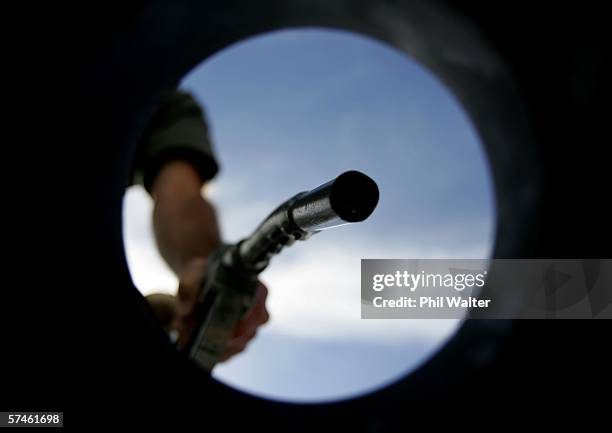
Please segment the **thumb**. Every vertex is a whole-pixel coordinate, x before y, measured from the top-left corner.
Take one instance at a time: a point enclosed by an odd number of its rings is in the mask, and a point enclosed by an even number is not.
[[[177,296],[178,303],[177,307],[179,316],[183,317],[191,314],[195,305],[200,291],[200,287],[203,281],[206,270],[207,259],[202,258],[195,258],[188,263],[181,274],[179,284]]]
[[[162,293],[154,293],[145,297],[151,307],[155,315],[162,324],[162,325],[167,332],[171,332],[174,321],[177,316],[178,312],[177,298],[173,295]]]

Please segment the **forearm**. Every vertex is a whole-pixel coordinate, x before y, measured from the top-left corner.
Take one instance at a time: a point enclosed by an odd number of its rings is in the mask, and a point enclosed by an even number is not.
[[[156,240],[160,253],[180,279],[177,295],[169,297],[148,297],[151,306],[167,329],[178,331],[178,345],[183,348],[197,324],[193,311],[198,299],[206,269],[206,259],[220,244],[220,235],[217,220],[213,206],[203,196],[201,190],[202,181],[194,168],[186,162],[177,161],[168,163],[158,174],[152,186],[151,191],[155,204],[153,216],[153,224]],[[269,316],[265,306],[267,290],[261,282],[257,288],[254,306],[238,324],[231,339],[227,345],[221,361],[225,360],[245,349],[247,345],[254,337],[258,328],[268,320]]]
[[[192,259],[198,257],[206,257],[220,245],[220,235],[215,211],[211,203],[206,200],[201,191],[201,180],[197,172],[187,162],[175,161],[167,164],[158,174],[152,187],[152,193],[154,201],[153,224],[157,245],[162,256],[177,275],[181,275],[187,263]]]

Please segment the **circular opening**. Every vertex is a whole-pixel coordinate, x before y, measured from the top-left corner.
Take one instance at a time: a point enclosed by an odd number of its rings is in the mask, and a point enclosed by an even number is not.
[[[362,173],[353,170],[343,173],[334,181],[330,197],[330,203],[332,208],[342,220],[349,222],[359,222],[363,221],[370,216],[376,207],[379,199],[379,190],[374,180]]]
[[[485,258],[491,255],[495,221],[492,184],[484,153],[474,129],[457,100],[433,75],[402,53],[369,38],[342,31],[305,29],[278,32],[250,39],[225,49],[192,71],[181,84],[204,105],[222,171],[203,191],[216,205],[225,241],[236,242],[250,233],[274,207],[297,192],[310,189],[344,171],[357,169],[377,180],[381,198],[375,213],[361,224],[326,231],[276,257],[262,278],[269,288],[270,323],[263,327],[245,352],[216,367],[212,375],[224,383],[257,396],[285,401],[315,402],[339,400],[372,392],[407,375],[439,350],[460,326],[461,320],[361,320],[360,315],[359,267],[361,258]],[[135,188],[127,193],[124,218],[125,240],[129,264],[136,285],[143,293],[176,291],[176,278],[157,254],[150,224],[151,201],[143,191]]]

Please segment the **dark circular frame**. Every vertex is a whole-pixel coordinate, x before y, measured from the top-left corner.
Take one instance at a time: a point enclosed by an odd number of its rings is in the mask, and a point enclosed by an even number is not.
[[[491,167],[495,191],[497,213],[494,258],[520,257],[533,247],[541,203],[540,164],[524,101],[511,69],[479,30],[465,15],[443,3],[435,1],[388,2],[384,1],[344,1],[332,2],[308,0],[210,3],[184,0],[172,2],[152,2],[132,25],[125,42],[125,35],[111,59],[115,93],[129,92],[131,98],[114,114],[120,137],[115,156],[120,165],[114,180],[105,187],[115,203],[121,199],[138,138],[165,94],[173,89],[189,71],[204,60],[228,46],[256,35],[291,28],[324,28],[344,30],[369,36],[392,46],[420,62],[442,80],[461,102],[478,131]],[[361,405],[380,405],[398,396],[439,390],[460,377],[468,375],[492,361],[507,336],[511,334],[515,322],[504,320],[467,320],[448,343],[426,363],[401,380],[373,393],[348,400],[326,404],[314,404],[298,410],[317,410],[323,413]],[[501,300],[502,296],[521,297],[521,292],[503,293],[491,293],[507,310],[502,315],[511,316],[518,303]],[[248,405],[259,399],[230,389],[229,394]],[[290,410],[291,403],[267,402],[274,409]],[[120,220],[115,220],[115,227],[120,227]],[[481,295],[488,294],[486,285]]]

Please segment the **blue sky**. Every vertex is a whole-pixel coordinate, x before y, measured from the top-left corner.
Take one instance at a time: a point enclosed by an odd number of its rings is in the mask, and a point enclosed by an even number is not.
[[[435,320],[360,320],[359,262],[360,258],[481,258],[490,255],[495,214],[489,170],[476,134],[460,105],[439,81],[413,60],[378,42],[352,33],[315,29],[285,31],[254,38],[228,48],[194,69],[181,85],[195,95],[205,107],[221,167],[220,175],[204,190],[218,208],[224,239],[234,242],[247,235],[273,208],[298,191],[311,189],[349,169],[361,170],[376,180],[381,192],[379,207],[367,222],[320,233],[304,244],[299,243],[278,256],[261,277],[270,287],[269,309],[273,318],[245,353],[216,368],[215,376],[228,384],[264,397],[298,401],[317,401],[343,398],[366,392],[404,375],[429,357],[457,327],[458,322]],[[150,228],[150,201],[142,189],[128,191],[124,215],[126,246],[134,281],[143,292],[175,290],[176,281],[155,251]]]

